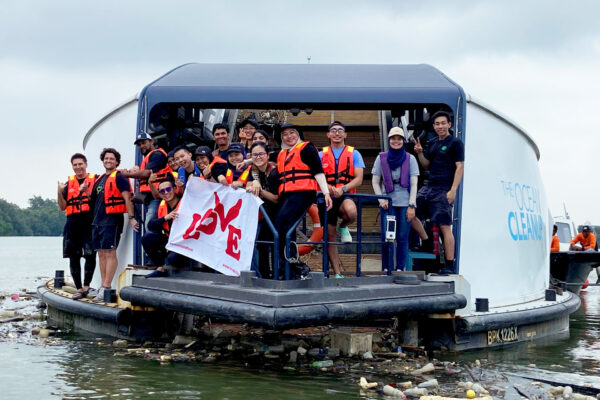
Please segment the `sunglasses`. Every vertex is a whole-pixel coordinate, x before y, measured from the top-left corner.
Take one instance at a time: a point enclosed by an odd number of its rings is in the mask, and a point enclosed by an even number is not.
[[[162,194],[170,193],[171,192],[173,188],[171,186],[161,189],[159,189],[159,193]]]

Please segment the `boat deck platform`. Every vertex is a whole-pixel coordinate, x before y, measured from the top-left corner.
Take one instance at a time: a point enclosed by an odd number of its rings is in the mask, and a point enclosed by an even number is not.
[[[321,272],[312,272],[309,279],[286,281],[258,279],[253,271],[244,271],[239,278],[217,274],[189,271],[172,272],[169,277],[148,279],[141,275],[134,275],[131,286],[121,288],[120,297],[134,305],[148,306],[186,313],[209,316],[222,321],[234,323],[250,323],[272,328],[284,328],[342,322],[392,317],[403,313],[410,314],[448,313],[465,306],[467,301],[463,295],[455,293],[453,282],[428,282],[423,272],[407,272],[398,274],[339,279],[326,279]]]

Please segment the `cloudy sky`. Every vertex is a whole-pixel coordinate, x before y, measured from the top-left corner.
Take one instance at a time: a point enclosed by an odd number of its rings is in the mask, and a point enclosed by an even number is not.
[[[600,29],[597,20],[600,3],[593,1],[399,1],[186,1],[106,1],[100,2],[26,0],[4,2],[0,20],[0,137],[3,152],[0,197],[24,207],[31,196],[55,197],[57,180],[64,180],[71,172],[69,156],[82,148],[83,135],[98,118],[164,72],[186,62],[264,63],[305,63],[308,55],[314,63],[432,64],[460,84],[467,92],[500,110],[527,130],[541,150],[540,165],[552,214],[561,214],[563,201],[578,224],[587,220],[600,225],[600,211],[596,204],[598,193],[595,161],[600,142],[593,122],[600,105]]]

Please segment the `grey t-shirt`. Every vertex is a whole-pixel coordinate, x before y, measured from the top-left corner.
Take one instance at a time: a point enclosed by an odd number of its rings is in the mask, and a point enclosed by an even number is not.
[[[399,182],[394,184],[394,190],[390,195],[392,199],[393,206],[398,207],[407,207],[409,200],[409,191],[401,186],[399,183],[401,172],[401,166],[391,171],[393,180]],[[419,171],[418,164],[415,157],[411,154],[406,153],[409,158],[410,171],[409,176],[419,176]],[[372,170],[372,174],[381,177],[383,176],[379,154],[374,163]],[[381,185],[383,193],[386,193],[382,178]]]

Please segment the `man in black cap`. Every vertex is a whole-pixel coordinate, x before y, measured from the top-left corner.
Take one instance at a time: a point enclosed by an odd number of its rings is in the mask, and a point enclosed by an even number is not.
[[[134,178],[139,180],[139,192],[142,197],[142,201],[144,205],[144,224],[146,232],[149,228],[148,223],[156,214],[160,200],[153,197],[149,186],[148,179],[153,172],[157,175],[155,186],[157,187],[159,184],[167,179],[167,175],[172,171],[168,164],[168,158],[166,153],[163,149],[155,147],[153,139],[149,134],[142,132],[137,135],[135,142],[140,152],[144,157],[139,167],[135,166],[128,170],[121,171],[122,175],[127,178]]]

